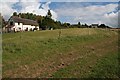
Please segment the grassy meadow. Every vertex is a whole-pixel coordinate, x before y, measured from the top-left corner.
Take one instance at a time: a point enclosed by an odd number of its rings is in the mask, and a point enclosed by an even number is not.
[[[118,33],[117,31],[113,31],[106,29],[101,29],[77,28],[72,28],[70,29],[63,29],[48,31],[50,30],[31,32],[27,32],[9,33],[3,34],[3,44],[2,64],[3,62],[2,68],[2,72],[3,78],[35,78],[64,78],[118,78],[119,76],[119,71],[118,73],[119,68],[118,57],[119,52],[118,51],[118,43],[120,43],[118,39]],[[60,35],[58,34],[61,33]]]

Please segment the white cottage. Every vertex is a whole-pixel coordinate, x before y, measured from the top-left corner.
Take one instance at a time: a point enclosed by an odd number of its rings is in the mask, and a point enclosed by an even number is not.
[[[94,28],[98,28],[99,24],[92,24],[91,27]]]
[[[13,16],[8,20],[8,24],[6,28],[8,33],[9,32],[14,31],[14,32],[23,31],[28,31],[36,29],[39,29],[38,23],[37,22],[33,20],[25,19],[15,16]]]

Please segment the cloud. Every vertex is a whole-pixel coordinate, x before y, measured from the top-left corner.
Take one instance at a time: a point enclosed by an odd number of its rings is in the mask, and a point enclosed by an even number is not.
[[[118,2],[120,0],[50,0],[53,2]],[[41,0],[42,2],[46,2],[48,0]]]
[[[7,19],[11,16],[13,12],[17,12],[16,11],[15,9],[12,9],[14,3],[17,3],[15,2],[8,2],[10,3],[6,2],[0,2],[1,8],[0,13],[2,13],[2,17],[3,15],[5,19]]]
[[[118,23],[118,11],[114,10],[118,7],[118,4],[109,3],[105,5],[99,4],[100,3],[96,4],[90,3],[89,2],[85,3],[81,3],[81,5],[78,1],[78,3],[67,2],[68,0],[64,1],[67,3],[61,3],[63,4],[59,6],[61,7],[57,7],[53,10],[48,6],[53,3],[50,2],[52,1],[49,1],[43,4],[42,2],[41,4],[42,0],[14,0],[14,2],[10,2],[6,0],[2,1],[4,2],[0,2],[0,4],[2,7],[2,9],[0,10],[2,14],[6,20],[11,16],[13,12],[17,12],[28,13],[26,12],[33,13],[39,15],[45,16],[47,13],[48,9],[50,9],[52,14],[52,18],[55,20],[59,20],[65,22],[76,23],[80,21],[82,23],[86,23],[90,24],[95,23],[104,23],[110,26],[117,27]],[[18,7],[19,5],[20,9],[18,9]],[[57,3],[55,4],[60,4],[58,3]],[[15,6],[16,5],[18,6]]]
[[[33,1],[26,0],[22,0],[18,1],[19,0],[14,0],[14,2],[1,2],[0,4],[2,5],[2,9],[1,12],[5,19],[6,21],[13,13],[14,12],[23,13],[27,13],[27,12],[39,15],[44,16],[46,16],[47,13],[50,8],[49,7],[49,6],[51,2],[52,1],[49,1],[43,4],[39,2],[41,1],[39,0],[33,0],[35,1],[31,0]],[[52,9],[51,11],[52,17],[55,21],[57,17],[56,11],[55,13]],[[19,6],[21,9],[18,9]]]
[[[12,1],[8,0],[0,0],[0,12],[5,19],[6,20],[11,16],[13,12],[17,12],[17,10],[13,9],[13,5],[19,1],[20,0],[10,0]]]
[[[47,11],[50,9],[49,6],[50,3],[51,5],[51,1],[47,1],[49,2],[46,2],[46,4],[42,5],[42,8]]]
[[[33,3],[31,2],[26,2],[20,3],[22,7],[22,8],[20,12],[25,13],[30,12],[28,13],[32,13],[43,16],[46,16],[49,9],[50,9],[49,4],[50,6],[51,1],[49,1],[44,4],[41,3],[37,1]],[[55,21],[57,17],[56,11],[55,13],[52,9],[51,11],[52,17]]]
[[[18,0],[1,0],[0,2],[13,2],[14,3],[20,1]]]
[[[112,4],[102,5],[93,5],[87,6],[83,7],[85,6],[75,7],[77,8],[73,7],[72,7],[67,8],[65,4],[64,9],[63,8],[55,9],[55,11],[56,11],[58,15],[58,19],[61,20],[62,16],[63,17],[68,19],[65,19],[66,22],[75,23],[79,22],[79,21],[83,23],[89,23],[87,24],[98,23],[104,23],[111,26],[116,27],[118,23],[118,19],[117,21],[118,16],[117,15],[119,14],[115,13],[114,12],[115,9],[118,5],[119,4],[114,4],[110,3]],[[109,14],[106,13],[110,13],[108,12],[112,12],[114,13]],[[83,3],[79,5],[84,5]]]
[[[116,13],[113,12],[109,14],[105,14],[104,16],[105,20],[104,18],[104,23],[110,26],[114,27],[118,27],[118,12]]]
[[[15,2],[13,3],[18,2],[20,1],[21,2],[40,2],[42,0],[1,0],[0,2]]]

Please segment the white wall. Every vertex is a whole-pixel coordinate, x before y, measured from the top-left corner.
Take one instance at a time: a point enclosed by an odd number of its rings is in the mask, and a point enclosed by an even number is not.
[[[35,26],[37,29],[38,27],[37,31],[38,29],[39,31],[39,26]]]
[[[32,30],[36,27],[35,26],[27,25],[23,25],[23,29],[24,31],[27,27],[29,32],[31,28]]]
[[[14,30],[15,27],[15,31],[20,31],[21,30],[25,31],[27,27],[28,29],[29,32],[31,28],[32,30],[36,27],[34,26],[28,25],[23,25],[23,23],[20,23],[19,26],[17,22],[15,22],[15,26],[10,29],[13,30]],[[39,28],[39,26],[37,26],[38,30]]]
[[[23,29],[22,28],[23,24],[21,22],[18,26],[18,23],[15,22],[15,27],[14,25],[15,31],[19,31]]]

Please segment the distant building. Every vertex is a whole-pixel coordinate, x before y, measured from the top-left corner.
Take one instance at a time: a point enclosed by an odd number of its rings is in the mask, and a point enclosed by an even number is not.
[[[35,28],[39,29],[39,26],[37,22],[33,20],[28,19],[24,19],[16,16],[12,16],[8,21],[8,23],[6,27],[6,31],[8,32],[12,32],[12,31],[16,32],[21,31],[30,31],[35,29]]]
[[[99,25],[97,24],[93,24],[92,23],[91,28],[98,28]]]

